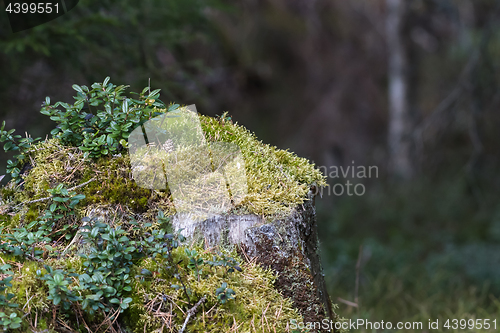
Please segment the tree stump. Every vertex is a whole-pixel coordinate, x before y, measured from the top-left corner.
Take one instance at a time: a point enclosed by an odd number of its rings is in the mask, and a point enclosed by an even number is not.
[[[241,292],[239,297],[225,309],[210,314],[217,325],[226,328],[228,309],[236,310],[230,314],[236,326],[234,314],[240,315],[240,325],[253,325],[253,316],[260,316],[263,325],[267,309],[273,309],[275,331],[293,331],[292,319],[302,320],[306,323],[323,323],[325,319],[338,320],[327,293],[319,256],[314,199],[316,187],[325,186],[324,176],[312,163],[289,152],[264,144],[245,128],[234,123],[227,117],[213,118],[200,116],[188,110],[164,113],[174,126],[169,130],[182,138],[175,142],[175,134],[168,138],[160,137],[162,118],[156,119],[158,135],[150,136],[160,141],[141,141],[140,133],[129,138],[130,151],[97,159],[89,159],[79,147],[66,146],[57,138],[43,141],[30,152],[31,169],[23,178],[23,188],[11,186],[4,189],[12,208],[22,207],[4,218],[5,224],[13,221],[29,228],[51,222],[55,231],[62,232],[67,225],[78,231],[71,242],[64,234],[50,240],[52,245],[43,248],[53,249],[50,259],[55,268],[74,269],[74,262],[82,261],[78,254],[103,251],[97,243],[83,241],[81,226],[99,221],[106,227],[93,227],[92,234],[109,232],[103,240],[108,240],[120,227],[127,235],[122,242],[140,242],[140,247],[125,247],[141,259],[127,262],[127,269],[141,273],[128,281],[123,281],[124,300],[132,313],[143,322],[126,315],[114,326],[127,325],[137,330],[137,324],[156,326],[155,313],[161,309],[146,306],[151,300],[169,295],[171,305],[186,298],[191,306],[189,294],[184,282],[189,281],[193,290],[201,285],[199,271],[184,264],[196,256],[210,267],[201,278],[206,284],[194,293],[218,310],[225,305],[218,290],[235,292],[217,279],[231,279]],[[234,266],[247,271],[242,274],[227,275],[228,271],[220,272],[209,256],[221,255],[213,250],[193,255],[190,244],[200,242],[209,248],[233,248],[248,265]],[[17,281],[31,273],[32,278],[22,280],[26,290],[36,290],[37,272],[42,270],[43,260],[37,257],[35,267],[14,277]],[[198,322],[189,319],[181,307],[171,307],[160,310],[178,320],[175,324],[183,329]],[[140,256],[153,241],[155,248],[168,249],[168,264]],[[179,253],[165,240],[178,236],[164,234],[170,227],[182,233],[189,241]],[[52,221],[51,214],[68,211],[54,204],[71,195],[83,203]],[[43,307],[44,315],[55,323],[57,305],[47,301]],[[116,300],[98,293],[98,304],[112,307]],[[61,199],[48,190],[78,190],[80,194],[66,192]],[[87,269],[79,266],[77,274],[87,282]],[[255,263],[276,273],[276,279],[268,272],[253,264]],[[80,298],[70,305],[83,309]],[[155,281],[143,286],[141,278]],[[97,329],[104,323],[92,322],[91,326]],[[173,263],[173,254],[183,260]],[[144,133],[152,130],[154,124],[149,124]],[[148,255],[154,257],[159,253],[150,251]],[[183,287],[183,293],[177,284],[179,279]],[[75,289],[81,285],[73,279]],[[190,141],[202,141],[193,146]],[[182,122],[182,111],[187,115]]]
[[[316,215],[314,204],[314,193],[310,190],[307,201],[295,209],[286,217],[281,219],[267,220],[257,215],[217,215],[205,220],[197,222],[192,220],[186,215],[177,214],[173,219],[173,227],[177,230],[182,229],[181,233],[190,241],[203,241],[207,247],[228,246],[234,245],[242,257],[255,261],[264,267],[271,269],[279,275],[274,285],[284,296],[290,298],[303,317],[305,322],[319,322],[328,318],[335,321],[337,317],[333,309],[326,287],[319,255]]]

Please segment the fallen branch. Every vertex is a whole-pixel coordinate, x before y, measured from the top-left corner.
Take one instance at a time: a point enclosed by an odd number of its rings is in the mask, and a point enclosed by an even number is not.
[[[188,310],[187,315],[187,316],[182,327],[179,331],[178,333],[183,333],[191,316],[193,316],[195,313],[199,305],[205,301],[206,300],[206,296],[203,296],[192,308]]]

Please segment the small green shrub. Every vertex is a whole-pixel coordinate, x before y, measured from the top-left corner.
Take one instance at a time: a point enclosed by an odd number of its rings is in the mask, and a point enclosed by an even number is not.
[[[130,133],[135,127],[160,114],[155,108],[166,108],[165,104],[159,100],[159,89],[152,91],[147,87],[139,94],[137,99],[129,98],[122,96],[128,86],[121,85],[117,86],[109,82],[110,78],[108,76],[103,83],[93,83],[90,89],[86,86],[73,85],[73,89],[77,92],[74,105],[58,102],[53,105],[50,104],[50,98],[47,98],[40,113],[48,116],[59,125],[50,132],[53,136],[59,138],[64,144],[78,147],[85,152],[87,156],[94,158],[115,154],[128,145],[127,140]],[[178,106],[171,106],[169,111],[174,109]],[[57,109],[61,105],[65,110]],[[88,112],[83,111],[85,105]]]
[[[221,287],[216,289],[216,295],[217,297],[220,301],[223,304],[232,299],[234,299],[235,292],[230,288],[228,288],[228,286],[226,282],[223,282],[221,286]]]
[[[0,233],[0,240],[2,240],[2,244],[0,244],[0,249],[8,253],[12,253],[14,256],[21,257],[27,256],[33,259],[37,258],[44,252],[37,248],[37,244],[51,240],[46,235],[42,229],[36,232],[32,232],[23,227],[14,229],[11,233]]]
[[[41,217],[40,219],[32,222],[28,225],[28,229],[38,226],[39,231],[42,231],[48,234],[56,227],[58,231],[52,234],[54,238],[64,234],[66,239],[70,239],[73,235],[73,233],[76,225],[68,223],[76,217],[74,209],[79,203],[81,200],[85,199],[85,195],[76,193],[75,191],[69,192],[63,184],[59,184],[55,188],[46,190],[51,196],[52,202]],[[63,223],[59,223],[60,220],[65,222]]]
[[[17,313],[11,311],[9,315],[5,313],[6,308],[17,308],[19,304],[10,302],[10,301],[15,295],[11,293],[7,293],[6,295],[3,295],[7,288],[12,287],[11,282],[13,278],[13,273],[11,270],[10,272],[11,266],[7,264],[0,266],[0,271],[2,275],[8,275],[0,280],[0,299],[0,309],[3,309],[0,312],[0,325],[3,325],[4,330],[9,329],[14,329],[20,327],[22,322],[21,318],[17,317]]]
[[[27,152],[31,147],[32,144],[41,139],[39,138],[34,139],[29,136],[24,138],[20,135],[13,135],[16,129],[12,129],[8,131],[4,130],[5,126],[5,122],[4,120],[0,129],[0,142],[6,142],[3,147],[5,152],[12,151],[18,152],[18,154],[13,156],[14,160],[8,160],[7,163],[6,172],[14,179],[18,182],[20,181],[20,176],[21,170],[26,163]]]
[[[117,86],[109,82],[110,78],[108,76],[103,83],[93,83],[90,89],[86,86],[73,85],[73,89],[77,92],[74,105],[58,101],[52,105],[49,97],[47,97],[40,112],[58,124],[51,132],[51,136],[60,139],[65,145],[79,147],[88,156],[95,158],[116,154],[128,145],[126,140],[133,129],[154,117],[161,114],[156,108],[166,109],[166,105],[159,99],[160,88],[151,92],[149,87],[145,87],[141,93],[132,93],[138,95],[138,99],[128,98],[123,95],[128,86],[121,85]],[[0,132],[0,142],[5,142],[3,147],[5,151],[15,151],[19,153],[7,162],[7,171],[18,184],[21,180],[21,172],[24,166],[28,165],[27,158],[32,145],[41,138],[34,139],[29,136],[23,138],[19,135],[13,135],[14,129],[8,131],[4,130],[6,122],[3,122]],[[176,109],[180,106],[176,104],[168,107],[168,112]],[[59,109],[61,106],[64,110]]]
[[[46,299],[52,300],[54,305],[58,305],[61,304],[64,310],[69,310],[71,303],[82,299],[71,290],[67,288],[72,283],[71,277],[78,276],[78,274],[72,273],[67,273],[66,271],[59,269],[55,270],[47,265],[43,265],[47,272],[40,280],[45,280],[49,288],[49,295]],[[42,274],[38,270],[37,275]]]
[[[100,308],[107,312],[118,306],[123,310],[127,308],[132,299],[128,298],[123,298],[124,294],[131,291],[130,282],[131,284],[130,269],[133,264],[133,259],[137,259],[140,255],[134,245],[126,235],[126,232],[118,227],[115,230],[108,225],[85,218],[84,221],[89,223],[82,228],[86,230],[82,233],[86,242],[91,245],[90,254],[80,254],[85,259],[84,264],[86,268],[85,273],[79,276],[80,285],[80,289],[84,290],[88,290],[92,293],[87,295],[82,303],[83,309],[87,309],[91,315]]]
[[[17,318],[17,313],[13,312],[9,315],[7,315],[3,312],[0,312],[0,325],[2,325],[4,329],[4,330],[11,329],[15,329],[21,327],[22,319],[18,317]]]

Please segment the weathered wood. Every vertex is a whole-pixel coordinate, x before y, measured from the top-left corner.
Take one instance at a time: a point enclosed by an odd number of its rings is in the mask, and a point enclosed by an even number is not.
[[[325,318],[336,319],[326,288],[318,250],[318,240],[315,209],[312,193],[309,200],[295,209],[285,218],[268,221],[257,215],[217,215],[200,222],[194,222],[185,215],[176,215],[173,219],[173,226],[175,230],[183,229],[182,234],[190,241],[204,241],[206,245],[211,247],[220,246],[237,245],[237,249],[245,256],[267,268],[274,270],[279,276],[274,285],[285,297],[289,297],[302,315],[305,322],[318,322]]]

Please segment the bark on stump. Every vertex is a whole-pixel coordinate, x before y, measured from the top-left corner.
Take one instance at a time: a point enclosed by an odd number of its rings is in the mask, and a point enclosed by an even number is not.
[[[300,205],[285,218],[272,221],[265,221],[261,216],[253,215],[217,215],[204,221],[194,222],[186,216],[176,215],[173,219],[173,227],[177,230],[183,228],[182,233],[190,241],[204,241],[206,246],[212,247],[219,246],[235,245],[241,255],[255,261],[266,268],[270,268],[279,274],[274,286],[285,296],[292,300],[295,308],[302,314],[305,322],[320,322],[326,318],[336,320],[336,315],[332,308],[331,302],[327,292],[318,251],[318,240],[316,218],[313,196],[310,193],[309,200]]]

